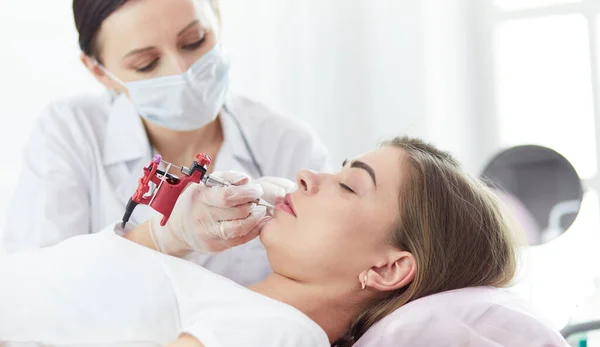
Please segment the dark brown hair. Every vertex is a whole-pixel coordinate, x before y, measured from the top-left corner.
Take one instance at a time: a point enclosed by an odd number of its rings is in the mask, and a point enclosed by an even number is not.
[[[394,292],[380,293],[356,319],[345,336],[334,345],[345,347],[350,346],[374,324],[398,308],[414,300],[433,294],[455,289],[478,286],[504,287],[510,283],[516,272],[516,254],[514,236],[494,195],[483,183],[468,176],[452,156],[418,139],[406,137],[398,137],[383,143],[383,146],[390,146],[402,149],[405,155],[401,169],[406,175],[400,192],[398,221],[389,236],[389,243],[399,249],[411,252],[415,258],[417,271],[414,279],[409,285]]]
[[[79,35],[79,45],[82,52],[89,56],[100,60],[97,44],[97,36],[103,22],[113,13],[128,2],[130,0],[73,0],[73,11],[75,24]],[[218,17],[219,15],[218,0],[210,0],[210,2]]]
[[[73,0],[73,11],[75,23],[79,36],[79,45],[82,52],[91,57],[97,57],[98,54],[96,44],[97,34],[101,26],[105,19],[130,0]]]

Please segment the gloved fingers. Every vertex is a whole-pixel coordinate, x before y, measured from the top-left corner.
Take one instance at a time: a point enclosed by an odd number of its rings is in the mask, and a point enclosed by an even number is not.
[[[286,194],[297,189],[296,184],[292,181],[284,178],[274,177],[262,177],[252,182],[256,184],[260,184],[264,191],[262,198],[269,203],[273,205],[283,202],[284,198]]]
[[[212,238],[204,242],[203,247],[203,251],[206,253],[214,253],[223,251],[227,249],[242,245],[251,241],[261,234],[260,233],[267,222],[273,218],[265,217],[249,232],[245,235],[229,239]]]
[[[235,171],[225,171],[221,172],[215,172],[209,175],[218,177],[232,184],[233,185],[244,185],[250,182],[250,176],[244,173]]]
[[[222,208],[228,208],[247,203],[257,201],[263,194],[263,190],[261,186],[256,184],[245,184],[247,185],[223,187],[215,187],[202,189],[199,197],[200,201],[207,205]]]
[[[274,206],[283,201],[285,197],[286,193],[284,189],[279,186],[273,184],[269,182],[264,182],[260,184],[264,192],[261,198],[270,204]]]
[[[242,236],[229,239],[224,241],[229,249],[231,248],[245,244],[251,241],[259,236],[264,226],[271,218],[264,218],[247,234]]]
[[[250,216],[253,210],[256,206],[255,201],[250,203],[246,203],[228,208],[223,208],[211,207],[209,212],[210,218],[214,221],[228,221],[244,219]],[[202,210],[197,212],[202,213]]]
[[[178,256],[188,251],[190,251],[188,242],[187,244],[184,236],[177,232],[174,232],[171,228],[160,226],[160,222],[162,218],[162,215],[156,214],[148,221],[148,230],[151,238],[158,251],[165,254],[176,255]],[[173,225],[174,220],[173,218],[169,220],[170,225]]]
[[[266,216],[266,208],[263,206],[256,206],[252,211],[252,213],[247,218],[239,220],[223,221],[219,222],[220,225],[217,228],[219,232],[215,235],[218,237],[226,240],[239,237],[246,235],[252,231]]]
[[[269,176],[265,176],[253,181],[253,183],[261,184],[264,183],[269,183],[280,187],[284,189],[286,193],[286,194],[294,191],[297,190],[297,186],[296,182],[285,178],[279,177]]]

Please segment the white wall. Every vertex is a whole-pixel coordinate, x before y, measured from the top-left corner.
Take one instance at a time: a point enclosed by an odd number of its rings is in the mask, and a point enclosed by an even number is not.
[[[480,169],[481,160],[475,157],[473,140],[477,137],[468,92],[472,87],[469,79],[466,22],[468,8],[463,0],[385,0],[363,1],[353,0],[257,1],[223,0],[226,43],[234,49],[235,66],[234,71],[236,89],[288,111],[310,122],[329,147],[334,163],[340,162],[345,158],[370,149],[382,138],[406,133],[427,138],[450,150],[474,173]]]
[[[335,165],[345,158],[370,149],[382,136],[402,133],[408,131],[417,134],[426,133],[424,76],[425,72],[423,42],[423,5],[418,1],[281,1],[271,0],[255,1],[232,0],[223,2],[225,42],[234,50],[234,73],[236,89],[309,121],[321,136],[329,148]]]
[[[85,71],[79,60],[77,38],[70,8],[71,0],[34,1],[2,0],[0,6],[0,146],[2,153],[2,164],[0,168],[0,229],[19,173],[22,148],[28,138],[31,127],[40,110],[54,99],[82,92],[97,91],[102,90]]]

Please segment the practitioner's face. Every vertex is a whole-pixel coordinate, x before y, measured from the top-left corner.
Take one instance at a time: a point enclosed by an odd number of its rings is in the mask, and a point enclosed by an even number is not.
[[[218,41],[219,29],[217,16],[208,0],[140,0],[129,1],[109,16],[103,23],[97,35],[97,44],[98,58],[104,66],[121,80],[126,82],[135,81],[156,77],[180,74],[188,70],[190,66],[213,48]],[[109,78],[97,65],[93,58],[82,55],[83,62],[96,78],[108,88],[121,92],[126,92],[125,88]]]
[[[393,147],[384,147],[347,161],[339,173],[335,174],[318,173],[306,170],[300,171],[297,176],[298,190],[288,196],[289,204],[281,204],[277,206],[274,219],[266,225],[261,234],[261,240],[266,248],[273,272],[302,282],[325,283],[361,288],[359,280],[369,268],[385,272],[387,265],[393,266],[393,262],[407,255],[387,243],[387,238],[397,223],[399,216],[399,196],[402,184],[406,179],[403,167],[404,151]]]

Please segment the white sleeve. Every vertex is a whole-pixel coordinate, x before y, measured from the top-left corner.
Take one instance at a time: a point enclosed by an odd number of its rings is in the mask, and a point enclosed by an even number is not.
[[[237,347],[241,346],[256,347],[329,347],[328,343],[323,344],[319,337],[314,335],[314,331],[303,324],[285,317],[252,315],[224,315],[220,317],[203,318],[185,326],[181,333],[191,335],[201,342],[206,347]]]
[[[55,244],[72,236],[90,232],[90,219],[89,188],[86,159],[90,157],[82,146],[82,135],[75,132],[71,123],[62,116],[62,112],[71,112],[58,105],[52,105],[44,111],[34,129],[24,153],[24,164],[14,197],[7,215],[7,221],[0,235],[0,249],[9,252],[42,247]]]

